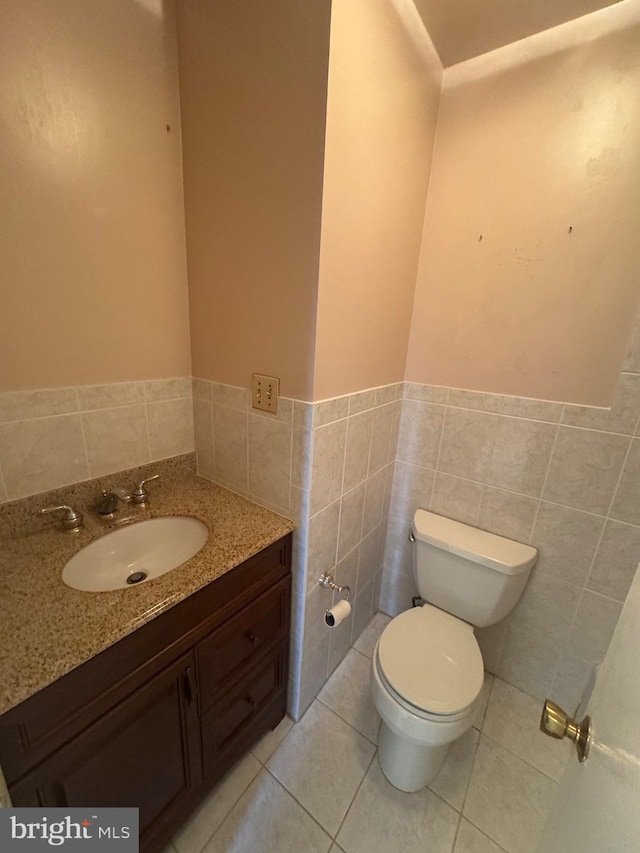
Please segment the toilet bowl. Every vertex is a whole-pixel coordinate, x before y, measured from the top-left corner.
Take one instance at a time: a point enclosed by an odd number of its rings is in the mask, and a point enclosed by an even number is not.
[[[471,623],[484,626],[497,622],[511,610],[521,595],[537,555],[535,549],[418,509],[414,517],[411,539],[414,543],[414,568],[419,591],[426,604],[406,611],[391,620],[380,636],[372,659],[371,686],[373,701],[382,719],[378,757],[383,772],[393,786],[407,792],[418,791],[433,780],[441,768],[451,744],[471,727],[484,679],[483,659]]]

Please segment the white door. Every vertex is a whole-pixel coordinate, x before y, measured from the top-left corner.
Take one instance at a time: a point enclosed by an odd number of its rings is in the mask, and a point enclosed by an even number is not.
[[[562,779],[538,850],[550,853],[636,853],[640,850],[640,571],[638,571],[626,601],[616,630],[589,703],[588,712],[593,721],[594,739],[588,759],[580,765],[574,754]]]

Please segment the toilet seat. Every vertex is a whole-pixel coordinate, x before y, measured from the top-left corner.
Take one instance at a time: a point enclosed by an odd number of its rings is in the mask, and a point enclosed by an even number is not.
[[[428,719],[450,718],[462,715],[473,704],[480,692],[484,676],[482,656],[471,626],[429,604],[399,614],[383,631],[377,646],[375,664],[381,677],[388,688],[407,709]]]

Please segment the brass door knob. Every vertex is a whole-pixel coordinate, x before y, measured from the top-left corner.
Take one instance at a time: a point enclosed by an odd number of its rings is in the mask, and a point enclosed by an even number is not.
[[[586,762],[593,737],[593,728],[590,716],[585,716],[581,723],[577,723],[560,707],[552,701],[547,699],[544,704],[540,724],[541,731],[551,737],[558,739],[568,737],[575,742],[579,762]]]

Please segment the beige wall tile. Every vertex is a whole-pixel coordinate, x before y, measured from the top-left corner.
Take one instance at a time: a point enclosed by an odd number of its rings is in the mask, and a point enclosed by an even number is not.
[[[368,625],[372,617],[374,590],[374,584],[371,580],[359,591],[353,605],[353,618],[352,645],[359,638]]]
[[[384,386],[375,389],[375,406],[378,407],[383,406],[394,401],[396,394],[396,384]]]
[[[594,665],[569,653],[564,653],[560,661],[559,667],[551,688],[551,695],[556,703],[573,715],[577,709],[591,681]]]
[[[159,459],[194,451],[194,418],[193,405],[191,397],[147,404],[147,411],[151,459]]]
[[[558,423],[561,418],[563,407],[562,403],[509,396],[504,396],[499,410],[501,414],[554,423]]]
[[[393,403],[376,408],[373,413],[373,418],[368,469],[368,475],[370,476],[375,473],[387,464],[388,460],[394,412]]]
[[[436,473],[430,509],[434,512],[467,524],[474,524],[477,520],[482,498],[483,486],[479,483],[446,474]]]
[[[375,388],[350,395],[349,400],[349,415],[353,415],[375,407]]]
[[[342,496],[341,506],[340,523],[338,545],[338,559],[340,560],[360,542],[362,538],[363,519],[366,490],[366,484],[362,483]]]
[[[363,535],[369,534],[382,520],[382,516],[386,479],[386,470],[382,469],[366,480],[366,494],[364,508],[363,531]]]
[[[403,518],[410,522],[413,518],[415,512],[418,508],[429,509],[431,505],[431,496],[436,473],[430,469],[419,467],[406,462],[397,461],[394,468],[391,502],[394,514]]]
[[[90,477],[94,477],[143,464],[150,460],[149,442],[147,428],[147,413],[144,404],[86,412],[81,415],[85,438]]]
[[[199,471],[205,471],[212,475],[214,470],[213,419],[213,410],[211,401],[194,396],[193,401],[194,423],[194,439]]]
[[[404,399],[445,404],[447,401],[449,389],[444,387],[425,385],[405,381],[403,393]]]
[[[589,591],[585,589],[568,642],[567,651],[580,659],[594,663],[598,663],[603,660],[607,650],[622,608],[622,604]]]
[[[554,425],[521,419],[500,417],[497,424],[492,452],[485,478],[487,483],[527,495],[540,496],[543,486],[557,429]]]
[[[317,427],[347,417],[349,413],[349,397],[345,396],[319,402],[314,405],[314,426]]]
[[[620,376],[610,410],[606,409],[569,405],[565,405],[561,423],[595,429],[604,430],[632,435],[635,429],[640,411],[640,375],[623,373]]]
[[[293,400],[293,411],[292,415],[293,421],[294,428],[312,429],[313,425],[314,412],[314,408],[313,404],[297,400]]]
[[[500,395],[450,388],[447,401],[449,406],[495,413],[500,411],[502,404],[502,398]]]
[[[358,594],[361,589],[372,581],[381,564],[381,558],[379,558],[379,533],[378,529],[374,529],[371,533],[364,537],[361,543],[359,551],[358,582]]]
[[[493,533],[522,542],[528,542],[530,537],[539,502],[539,500],[486,486],[483,493],[480,511],[477,522],[479,527]]]
[[[193,378],[192,381],[192,393],[193,397],[205,400],[211,402],[212,398],[212,383],[208,380]]]
[[[600,514],[606,514],[615,490],[630,440],[624,436],[560,425],[542,498],[580,509]]]
[[[250,414],[248,418],[249,480],[249,490],[251,494],[276,505],[288,508],[290,502],[292,435],[292,428],[291,424],[264,417],[260,417]]]
[[[144,382],[144,388],[145,398],[147,402],[156,402],[175,399],[192,396],[192,381],[191,377],[181,377],[177,378],[150,380]]]
[[[635,373],[640,373],[640,312],[638,310],[623,363],[623,370]]]
[[[292,463],[291,476],[293,485],[303,489],[308,490],[310,486],[311,474],[312,430],[306,427],[293,426],[292,431]]]
[[[144,382],[125,382],[90,386],[79,386],[77,390],[80,411],[86,411],[131,405],[144,402],[145,398],[144,391]]]
[[[324,572],[332,570],[337,561],[337,553],[340,517],[340,501],[337,500],[312,517],[309,522],[309,550],[307,584],[308,591],[316,585],[318,576]]]
[[[214,423],[214,474],[222,481],[238,489],[247,489],[247,457],[248,435],[247,413],[231,409],[215,404],[213,413]]]
[[[9,423],[0,426],[0,457],[8,499],[12,500],[83,480],[90,476],[86,458],[80,418],[78,414],[70,414]]]
[[[445,407],[440,405],[415,401],[403,401],[398,442],[398,459],[426,467],[435,468],[437,463],[445,411]]]
[[[4,392],[0,393],[0,423],[77,412],[78,408],[78,400],[75,388],[54,388],[38,390]]]
[[[342,420],[314,429],[313,435],[313,454],[311,492],[311,512],[314,513],[340,496],[342,489],[347,421]]]
[[[634,438],[632,442],[616,492],[611,510],[612,517],[635,524],[640,524],[640,439]]]
[[[213,403],[222,406],[240,411],[247,411],[249,404],[249,393],[248,389],[214,382],[211,385],[211,390]]]
[[[560,578],[577,586],[582,586],[587,578],[600,538],[605,521],[603,518],[577,510],[542,501],[532,536],[531,542],[538,550],[537,566],[540,571]]]
[[[506,632],[496,674],[509,683],[537,698],[543,700],[547,697],[558,665],[561,650],[556,647],[518,629],[510,624]]]
[[[300,670],[300,677],[298,707],[294,712],[297,720],[303,715],[327,681],[329,646],[330,638],[327,630],[316,645],[305,649]]]
[[[497,420],[496,415],[458,409],[448,408],[444,423],[438,468],[443,472],[479,481],[483,480],[490,456]]]
[[[359,483],[366,479],[368,471],[369,456],[371,444],[371,434],[374,415],[373,411],[367,411],[349,417],[347,424],[347,430],[343,487],[345,491],[349,490]]]
[[[582,593],[581,589],[552,576],[546,575],[535,569],[528,580],[526,588],[511,617],[511,626],[528,634],[530,638],[541,643],[551,643],[563,648],[568,638]]]
[[[609,520],[606,524],[590,575],[586,585],[589,590],[619,601],[624,602],[640,562],[640,528]]]

